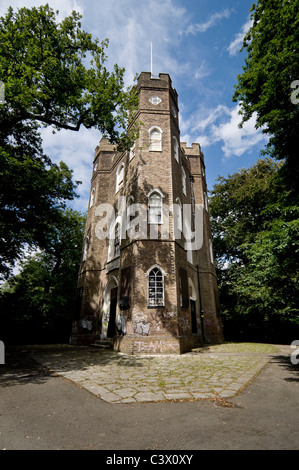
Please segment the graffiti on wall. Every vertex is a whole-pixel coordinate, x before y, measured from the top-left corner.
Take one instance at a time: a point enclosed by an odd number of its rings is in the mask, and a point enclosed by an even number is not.
[[[161,341],[158,340],[154,341],[146,342],[140,341],[136,341],[135,340],[134,345],[136,349],[136,352],[159,353],[172,352],[176,352],[176,343],[169,341]]]
[[[150,322],[140,321],[139,322],[135,322],[134,333],[140,334],[143,335],[149,335],[151,324]]]

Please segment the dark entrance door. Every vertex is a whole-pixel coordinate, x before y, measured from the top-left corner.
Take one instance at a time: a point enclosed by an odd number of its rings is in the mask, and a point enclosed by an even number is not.
[[[110,306],[110,311],[107,335],[108,338],[112,338],[115,336],[116,318],[117,297],[117,287],[111,289]]]
[[[197,333],[197,328],[196,311],[196,304],[194,300],[190,299],[191,311],[191,317],[192,333]]]

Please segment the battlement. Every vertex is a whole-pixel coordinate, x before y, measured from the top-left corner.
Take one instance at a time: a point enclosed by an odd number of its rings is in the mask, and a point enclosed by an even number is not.
[[[202,152],[201,153],[201,148],[199,143],[192,143],[191,147],[186,145],[188,144],[185,142],[180,142],[180,145],[181,147],[184,151],[186,155],[188,155],[201,156]]]
[[[154,76],[149,72],[141,72],[138,78],[137,89],[139,90],[142,88],[150,88],[158,90],[168,89],[172,94],[175,102],[177,103],[178,95],[176,91],[172,86],[172,81],[168,73],[160,73],[159,76]]]

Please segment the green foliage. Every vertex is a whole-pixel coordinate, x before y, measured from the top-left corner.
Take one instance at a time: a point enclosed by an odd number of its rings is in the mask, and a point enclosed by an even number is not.
[[[137,104],[136,94],[133,89],[124,91],[124,69],[115,64],[113,72],[109,72],[105,66],[106,56],[104,51],[108,44],[107,39],[99,43],[98,39],[93,40],[90,34],[81,29],[80,15],[74,12],[59,23],[55,12],[48,5],[37,8],[21,8],[16,12],[10,7],[6,16],[0,19],[0,76],[5,85],[5,96],[6,104],[0,107],[0,126],[3,132],[11,133],[11,128],[20,122],[28,119],[44,125],[52,125],[58,129],[79,130],[82,124],[87,128],[94,127],[107,134],[113,143],[120,141],[121,137],[127,135],[125,127]]]
[[[7,278],[15,261],[20,259],[25,248],[36,245],[46,250],[48,233],[52,233],[60,217],[60,210],[66,208],[66,202],[76,197],[77,182],[72,182],[72,172],[63,162],[55,166],[43,152],[40,131],[40,127],[50,125],[56,130],[65,129],[78,131],[82,125],[88,128],[93,127],[106,134],[120,149],[129,148],[138,130],[132,123],[137,103],[135,88],[124,90],[124,70],[116,65],[111,73],[105,68],[106,57],[104,51],[108,44],[107,39],[100,43],[81,28],[80,15],[74,12],[59,23],[56,14],[48,5],[37,8],[22,8],[15,12],[11,7],[5,16],[0,18],[0,80],[5,84],[5,103],[0,105],[0,277]]]
[[[299,333],[299,320],[297,299],[299,298],[299,285],[298,281],[299,265],[299,206],[297,197],[289,190],[281,176],[282,164],[269,159],[260,160],[251,168],[237,172],[227,178],[219,178],[220,183],[213,188],[209,205],[217,264],[220,298],[224,320],[226,339],[234,339],[266,341],[293,341],[292,334]]]
[[[0,291],[0,310],[1,336],[7,344],[27,344],[49,342],[68,342],[70,334],[71,322],[74,311],[74,304],[76,293],[77,274],[81,256],[85,219],[80,213],[68,209],[60,212],[60,220],[56,225],[55,230],[48,234],[47,241],[47,249],[30,258],[23,264],[21,272],[17,275],[10,278]]]
[[[284,168],[288,182],[298,189],[298,166],[297,157],[299,118],[299,105],[291,102],[291,95],[294,90],[291,87],[292,82],[299,79],[299,66],[298,62],[299,44],[299,0],[286,1],[276,0],[259,0],[251,7],[253,24],[244,39],[243,46],[247,51],[243,73],[238,76],[238,83],[235,88],[234,101],[240,101],[243,122],[247,120],[255,113],[257,118],[257,126],[270,136],[267,152],[273,157],[279,160],[284,160],[288,163]]]

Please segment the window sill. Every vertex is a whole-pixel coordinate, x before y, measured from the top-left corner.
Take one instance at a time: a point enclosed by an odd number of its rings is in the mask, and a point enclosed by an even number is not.
[[[160,306],[147,306],[148,309],[152,309],[163,308],[164,310],[165,306],[163,305],[164,306],[158,305]]]

